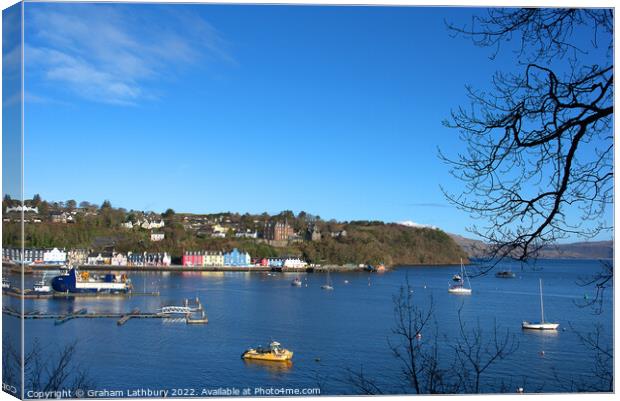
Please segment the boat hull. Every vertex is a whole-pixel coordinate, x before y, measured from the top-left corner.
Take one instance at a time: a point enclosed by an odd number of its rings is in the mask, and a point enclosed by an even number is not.
[[[73,270],[67,275],[56,276],[52,281],[52,287],[54,291],[64,293],[127,293],[129,290],[127,283],[109,282],[90,282],[92,281],[79,282],[76,277],[77,273]]]
[[[522,322],[522,329],[533,330],[555,330],[559,327],[559,323],[534,323],[526,321]]]
[[[457,288],[449,288],[448,291],[450,293],[460,295],[471,295],[472,291],[471,289],[467,288],[459,287],[455,287]]]
[[[243,359],[250,360],[255,360],[277,362],[283,362],[290,361],[293,356],[293,352],[286,350],[285,349],[282,353],[276,354],[272,352],[266,353],[259,353],[254,350],[250,350],[245,352],[242,356]]]

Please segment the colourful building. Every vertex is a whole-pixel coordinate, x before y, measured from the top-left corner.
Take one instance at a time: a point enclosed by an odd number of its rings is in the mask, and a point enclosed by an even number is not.
[[[230,252],[224,253],[223,257],[224,259],[224,266],[251,266],[251,259],[249,253],[239,251],[236,247]]]
[[[224,266],[224,256],[222,252],[215,252],[209,251],[204,253],[203,264],[203,266]]]
[[[197,251],[188,251],[190,252],[185,252],[183,256],[182,257],[182,264],[183,266],[192,267],[196,267],[200,266],[201,267],[203,266],[204,258],[203,252]]]

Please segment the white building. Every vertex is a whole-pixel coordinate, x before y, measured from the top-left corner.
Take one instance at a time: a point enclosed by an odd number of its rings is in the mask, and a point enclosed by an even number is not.
[[[131,221],[127,221],[129,222],[121,223],[121,227],[127,228],[128,229],[132,229],[133,227],[133,223]]]
[[[126,266],[127,264],[127,256],[121,253],[115,253],[111,259],[111,265],[118,266]]]
[[[283,266],[287,268],[304,268],[307,266],[307,262],[304,261],[299,258],[289,257],[284,260],[284,262]]]
[[[44,263],[49,264],[63,264],[66,262],[67,256],[66,252],[64,250],[62,251],[57,248],[53,248],[52,250],[45,251],[43,255],[43,259]]]
[[[152,242],[160,241],[164,240],[165,236],[165,234],[163,233],[151,233],[151,235],[150,237]]]

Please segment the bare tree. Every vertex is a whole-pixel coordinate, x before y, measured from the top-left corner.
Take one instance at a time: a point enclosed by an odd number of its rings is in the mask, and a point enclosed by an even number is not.
[[[611,344],[601,338],[604,334],[604,331],[600,324],[597,324],[593,331],[584,335],[571,326],[571,329],[577,336],[582,345],[589,351],[593,353],[593,365],[592,374],[587,377],[572,376],[568,377],[563,377],[554,372],[555,379],[565,391],[576,392],[608,392],[610,393],[614,391],[613,358],[613,348]]]
[[[35,339],[32,344],[31,348],[24,356],[23,364],[26,390],[38,392],[55,392],[63,390],[71,390],[74,395],[75,390],[92,388],[94,384],[90,378],[88,372],[75,361],[76,341],[55,352],[49,352]],[[19,353],[14,347],[9,338],[5,337],[3,341],[3,383],[14,383],[14,380],[20,376],[21,368],[21,357]]]
[[[485,91],[467,87],[471,107],[454,110],[445,125],[458,129],[467,149],[463,153],[451,158],[440,151],[440,156],[451,168],[451,173],[465,184],[462,193],[444,193],[452,203],[483,223],[469,229],[490,244],[491,255],[494,260],[510,257],[525,260],[535,255],[541,247],[572,235],[591,238],[612,228],[604,218],[605,209],[613,202],[613,12],[609,9],[561,9],[541,8],[513,9],[493,8],[484,16],[474,18],[469,27],[448,26],[452,31],[472,39],[476,45],[492,48],[492,58],[505,46],[516,42],[515,56],[520,66],[515,72],[499,72],[493,77],[491,90]]]
[[[506,330],[503,336],[499,336],[497,325],[493,325],[493,332],[491,336],[487,338],[479,323],[472,329],[468,330],[465,323],[462,318],[462,305],[458,311],[459,327],[460,335],[454,347],[459,367],[456,371],[464,393],[480,393],[481,380],[483,373],[489,369],[495,362],[504,358],[515,352],[518,347],[515,337]]]
[[[406,385],[401,389],[388,389],[380,384],[373,378],[368,376],[362,367],[357,371],[347,368],[348,376],[347,383],[352,384],[364,395],[393,393],[401,391],[405,393],[430,394],[480,393],[482,375],[494,364],[514,352],[517,346],[515,338],[507,332],[501,337],[495,324],[491,336],[487,338],[485,333],[479,325],[469,331],[461,317],[461,307],[458,312],[459,318],[459,331],[451,354],[440,354],[438,343],[439,336],[432,297],[430,297],[428,307],[422,308],[414,302],[413,290],[407,278],[405,283],[393,299],[394,307],[395,326],[392,331],[394,339],[388,339],[388,344],[399,364]],[[503,389],[499,383],[498,388]]]
[[[594,286],[595,294],[592,299],[588,299],[581,303],[577,303],[578,306],[583,307],[591,307],[594,309],[594,313],[599,314],[603,313],[604,297],[606,289],[613,284],[613,261],[601,261],[601,270],[593,275],[580,278],[577,282],[578,285],[582,287],[587,287]]]

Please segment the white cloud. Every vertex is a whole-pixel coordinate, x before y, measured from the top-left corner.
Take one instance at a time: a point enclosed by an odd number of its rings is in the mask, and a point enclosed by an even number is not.
[[[424,224],[414,222],[410,220],[405,220],[407,221],[400,221],[395,223],[397,224],[410,227],[419,228],[425,228],[438,229],[438,227],[437,226]]]
[[[67,90],[81,97],[94,101],[125,105],[135,104],[142,100],[157,98],[156,91],[149,87],[161,79],[170,79],[187,67],[194,67],[212,57],[227,61],[231,61],[225,50],[226,44],[215,29],[200,17],[184,13],[183,9],[174,6],[150,8],[139,5],[126,6],[99,4],[59,4],[29,4],[26,16],[28,31],[26,37],[25,60],[27,74],[48,84],[55,90]]]

